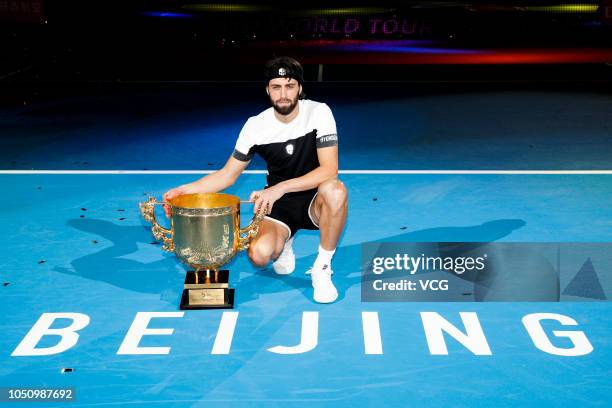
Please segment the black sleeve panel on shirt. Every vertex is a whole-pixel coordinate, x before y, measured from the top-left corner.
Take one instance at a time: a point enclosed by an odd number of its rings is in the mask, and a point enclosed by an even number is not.
[[[249,150],[248,154],[244,154],[236,149],[234,149],[232,156],[236,159],[240,161],[246,162],[251,160],[253,158],[254,154],[253,148]]]
[[[316,147],[319,148],[329,147],[338,145],[338,138],[337,134],[331,134],[322,136],[316,138]]]

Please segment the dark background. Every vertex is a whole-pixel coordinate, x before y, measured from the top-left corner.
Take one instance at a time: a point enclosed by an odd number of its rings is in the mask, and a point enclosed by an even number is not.
[[[286,54],[302,57],[307,65],[315,65],[341,53],[327,50],[331,45],[341,46],[348,41],[358,40],[369,43],[385,40],[411,40],[428,42],[427,47],[443,50],[482,49],[496,50],[527,49],[568,50],[602,48],[609,49],[612,44],[612,26],[606,22],[604,5],[594,1],[470,1],[465,3],[448,1],[364,1],[290,2],[272,2],[268,1],[227,3],[215,2],[146,1],[2,0],[0,4],[1,38],[4,50],[0,70],[1,80],[167,80],[259,80],[262,73],[239,65],[258,64],[275,55]],[[402,68],[384,70],[387,79],[405,79],[413,76],[439,78],[444,72],[457,70],[406,69],[405,65],[423,65],[419,58],[401,60]],[[368,68],[326,70],[326,79],[378,79],[380,70]],[[406,21],[410,30],[392,32],[393,23],[383,32],[382,23],[387,20]],[[361,30],[345,33],[346,19],[361,20]],[[569,10],[559,9],[562,4],[582,5],[584,10],[575,7]],[[310,69],[306,75],[316,80],[317,69]],[[436,65],[454,65],[454,60],[449,58]],[[373,35],[370,21],[380,20]],[[332,65],[343,64],[343,59],[337,57]],[[368,58],[364,58],[358,65],[368,64]],[[601,58],[595,58],[593,63],[602,63]],[[483,70],[458,70],[478,73]]]
[[[518,81],[546,84],[554,82],[607,89],[612,73],[612,43],[611,4],[608,0],[592,1],[367,1],[251,2],[237,1],[233,3],[169,1],[0,0],[0,40],[3,45],[0,66],[1,104],[6,105],[26,104],[61,93],[79,92],[88,87],[123,86],[136,83],[187,83],[261,81],[261,64],[275,55],[292,55],[304,63],[307,81],[341,82],[345,81],[458,82],[472,83]],[[462,56],[463,51],[478,52],[467,59]],[[482,51],[494,54],[488,57],[477,56]],[[360,21],[360,30],[355,30],[354,21]]]

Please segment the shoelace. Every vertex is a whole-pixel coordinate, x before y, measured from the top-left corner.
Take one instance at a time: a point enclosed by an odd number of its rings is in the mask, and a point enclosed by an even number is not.
[[[315,285],[320,283],[323,282],[331,282],[331,276],[334,272],[330,268],[319,270],[319,272],[312,275],[312,267],[306,271],[306,275],[310,274],[313,282]]]

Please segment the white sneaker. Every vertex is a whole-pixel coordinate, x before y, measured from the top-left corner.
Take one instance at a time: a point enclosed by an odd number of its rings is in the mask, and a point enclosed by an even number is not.
[[[272,265],[275,272],[280,275],[285,275],[290,274],[294,271],[295,267],[295,257],[294,253],[292,249],[293,237],[286,242],[283,250],[281,254],[278,258]]]
[[[324,265],[321,267],[314,266],[305,273],[307,274],[311,274],[312,284],[314,290],[313,299],[319,303],[330,303],[335,301],[338,297],[338,293],[330,278],[333,273],[329,265]]]

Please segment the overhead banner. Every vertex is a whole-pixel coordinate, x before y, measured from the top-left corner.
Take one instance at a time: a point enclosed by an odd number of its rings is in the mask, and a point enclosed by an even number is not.
[[[43,0],[0,0],[0,21],[6,21],[18,23],[41,23],[45,21],[43,2]]]

